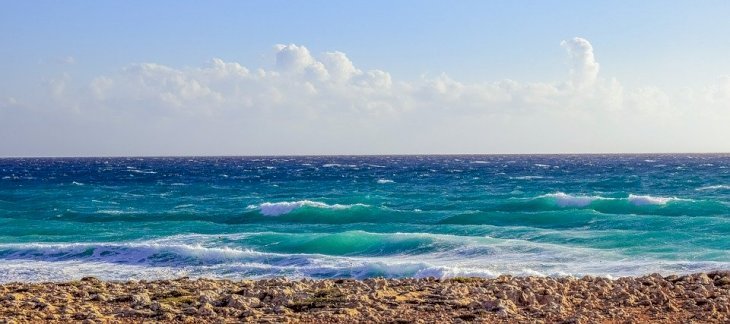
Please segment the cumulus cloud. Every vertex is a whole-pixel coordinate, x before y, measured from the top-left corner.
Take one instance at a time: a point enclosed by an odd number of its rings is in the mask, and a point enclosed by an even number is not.
[[[571,71],[570,69],[571,79],[570,84],[579,89],[585,88],[594,85],[597,79],[600,67],[595,58],[593,48],[589,41],[583,38],[576,37],[569,40],[562,41],[561,44],[567,51],[569,55],[571,63]]]
[[[667,92],[657,87],[626,88],[616,79],[603,77],[589,40],[577,37],[559,43],[567,51],[569,79],[540,82],[522,82],[510,79],[481,82],[462,82],[444,73],[409,81],[394,79],[388,71],[358,67],[344,52],[334,51],[315,53],[301,44],[275,44],[268,69],[215,58],[203,66],[179,68],[157,63],[134,63],[110,74],[97,76],[81,86],[68,75],[46,81],[48,99],[36,106],[68,107],[77,114],[66,119],[59,115],[43,128],[67,130],[70,125],[77,125],[78,133],[96,128],[110,136],[108,140],[98,137],[90,152],[126,152],[130,154],[251,154],[362,153],[554,152],[607,151],[673,151],[672,147],[652,146],[647,143],[684,143],[691,148],[692,143],[674,138],[677,129],[715,136],[720,133],[730,136],[723,125],[730,121],[730,77],[723,77],[701,89],[689,89],[682,93]],[[121,145],[131,139],[147,150]],[[663,142],[644,135],[664,134]],[[5,118],[5,125],[12,126],[11,118]],[[92,138],[77,136],[83,142]]]
[[[315,56],[306,46],[291,44],[274,46],[274,68],[252,70],[238,63],[214,59],[205,67],[178,69],[154,63],[132,64],[115,75],[101,76],[91,82],[89,89],[100,105],[121,106],[130,105],[134,102],[145,102],[164,107],[171,107],[192,113],[247,108],[255,110],[283,109],[317,111],[323,113],[344,112],[386,115],[405,111],[452,110],[473,113],[495,113],[514,110],[582,108],[607,98],[615,99],[614,93],[620,87],[611,82],[598,82],[598,67],[591,44],[585,39],[575,38],[561,43],[568,51],[571,63],[571,80],[540,83],[525,83],[509,80],[470,84],[454,80],[446,74],[423,78],[415,82],[395,81],[389,73],[378,69],[364,70],[359,68],[342,52],[325,52]]]
[[[275,45],[275,60],[273,70],[258,69],[253,71],[238,63],[214,59],[205,67],[180,69],[153,63],[133,64],[114,75],[96,77],[89,85],[90,91],[101,105],[121,107],[143,102],[153,106],[173,108],[191,113],[213,113],[235,109],[269,110],[273,109],[310,110],[348,110],[378,114],[394,110],[399,101],[392,89],[393,81],[389,73],[381,70],[359,70],[343,52],[327,52],[315,58],[305,46],[291,45]]]
[[[351,60],[344,53],[336,51],[334,52],[323,53],[321,61],[324,66],[327,70],[330,77],[336,82],[344,82],[361,73],[361,71],[356,68]]]

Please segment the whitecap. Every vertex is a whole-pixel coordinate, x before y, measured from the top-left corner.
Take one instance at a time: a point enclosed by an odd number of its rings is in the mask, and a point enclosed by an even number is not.
[[[299,200],[301,201],[285,202],[265,202],[257,206],[253,205],[248,206],[249,209],[258,209],[263,216],[280,216],[292,212],[292,211],[301,207],[307,207],[327,209],[347,209],[358,206],[359,207],[366,207],[369,205],[361,204],[332,204],[332,205],[320,202],[307,200]]]
[[[692,200],[673,197],[663,197],[647,195],[641,195],[631,194],[626,198],[613,198],[598,196],[574,195],[568,194],[561,192],[557,192],[536,197],[539,198],[549,198],[553,200],[558,207],[585,207],[598,200],[627,201],[635,206],[663,205],[672,201],[690,201]]]
[[[709,186],[705,186],[694,189],[698,191],[709,190],[721,190],[730,189],[730,185],[711,185]]]
[[[572,195],[561,192],[547,194],[537,197],[540,198],[549,198],[554,200],[555,204],[561,207],[584,207],[590,205],[594,201],[600,199],[605,199],[605,198],[597,196]]]
[[[136,213],[132,211],[114,210],[99,210],[95,212],[99,214],[115,215],[132,214]]]
[[[343,167],[356,168],[357,166],[358,165],[349,164],[345,165],[336,163],[327,163],[329,164],[325,164],[321,166],[326,168],[337,167]]]
[[[378,179],[377,182],[379,184],[385,184],[394,183],[394,181],[389,179]]]
[[[511,179],[522,180],[530,180],[541,179],[545,178],[542,176],[530,175],[528,176],[522,176],[510,177]]]
[[[130,169],[126,170],[128,172],[143,174],[156,174],[157,172],[149,170]]]
[[[675,200],[679,200],[679,198],[673,197],[658,197],[647,195],[639,195],[629,194],[628,201],[632,204],[637,206],[652,205],[662,205]]]
[[[80,182],[74,181],[72,183],[73,185],[82,186],[86,184]]]

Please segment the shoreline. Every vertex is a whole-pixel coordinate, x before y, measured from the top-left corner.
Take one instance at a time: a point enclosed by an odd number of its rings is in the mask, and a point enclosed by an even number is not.
[[[730,321],[730,270],[679,276],[673,275],[663,277],[657,274],[611,279],[600,277],[523,277],[501,276],[493,279],[464,277],[445,279],[426,278],[384,279],[309,279],[293,280],[282,278],[238,281],[208,278],[143,281],[104,281],[91,277],[69,282],[21,283],[0,284],[0,323],[45,322],[82,322],[89,323],[154,321],[159,322],[316,322],[320,323],[365,322],[420,323],[445,322],[517,322],[620,323],[631,321],[673,323]]]

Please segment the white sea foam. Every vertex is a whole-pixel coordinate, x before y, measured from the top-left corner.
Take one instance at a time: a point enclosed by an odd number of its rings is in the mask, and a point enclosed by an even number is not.
[[[79,182],[75,181],[72,181],[72,182],[73,185],[82,186],[86,184]]]
[[[129,172],[143,174],[154,174],[158,173],[156,171],[146,170],[133,169],[129,169],[125,171]]]
[[[724,269],[730,267],[730,262],[666,260],[647,258],[631,259],[619,252],[534,242],[526,240],[470,237],[421,233],[392,233],[396,236],[417,237],[425,236],[441,241],[459,241],[462,247],[424,254],[368,257],[333,256],[318,254],[295,254],[265,253],[242,249],[210,246],[210,241],[220,235],[184,235],[153,241],[130,243],[0,244],[3,257],[0,261],[0,282],[22,281],[26,282],[74,280],[88,275],[108,280],[153,279],[173,278],[182,276],[224,278],[232,279],[278,277],[299,278],[311,278],[430,277],[446,278],[464,276],[493,277],[503,274],[549,276],[580,276],[587,275],[616,277],[651,273],[676,274]],[[244,234],[223,235],[230,239],[246,239]]]
[[[585,207],[596,201],[604,201],[608,200],[615,201],[624,201],[636,206],[663,205],[672,201],[690,201],[692,200],[673,197],[663,197],[647,195],[641,195],[631,194],[626,198],[615,198],[598,196],[576,195],[567,194],[562,192],[557,192],[555,193],[547,194],[537,197],[540,198],[548,198],[553,200],[558,207]]]
[[[346,165],[335,163],[327,163],[329,164],[325,164],[321,166],[325,168],[338,167],[346,167],[355,168],[358,166],[356,165],[351,165],[353,164]]]
[[[643,258],[630,258],[620,252],[519,239],[423,233],[373,233],[353,230],[351,234],[373,236],[387,244],[420,239],[440,247],[429,252],[410,255],[398,254],[362,257],[315,254],[289,254],[262,252],[228,245],[237,242],[248,242],[250,237],[277,235],[285,237],[314,237],[333,233],[287,233],[261,232],[211,235],[199,234],[183,234],[151,240],[120,243],[28,243],[0,244],[0,282],[19,281],[54,281],[78,279],[84,276],[93,276],[109,280],[150,279],[172,278],[182,276],[238,279],[284,276],[290,278],[317,278],[424,277],[444,278],[462,276],[494,277],[501,274],[551,276],[621,276],[646,274],[655,272],[665,274],[694,272],[728,268],[730,262],[690,261]],[[692,260],[692,255],[685,255],[686,260]]]
[[[101,214],[114,215],[133,214],[138,213],[133,211],[115,210],[97,210],[96,213]]]
[[[385,184],[394,183],[394,181],[389,179],[378,179],[377,182],[379,184]]]
[[[696,188],[695,190],[699,191],[708,190],[725,190],[730,189],[730,185],[709,185],[711,186],[707,186]]]
[[[16,260],[29,259],[42,261],[83,260],[90,262],[101,262],[154,265],[183,265],[188,262],[208,264],[213,264],[237,260],[241,260],[260,257],[261,253],[249,250],[235,249],[227,247],[206,247],[196,243],[186,244],[171,242],[164,242],[160,243],[152,241],[147,242],[127,243],[54,243],[4,244],[0,245],[0,249],[4,255],[3,259],[10,260]]]
[[[522,180],[530,180],[541,179],[545,178],[543,176],[529,175],[527,176],[522,176],[510,177],[511,179]]]
[[[682,200],[678,198],[674,197],[658,197],[647,195],[639,195],[629,194],[628,201],[632,204],[637,206],[652,205],[662,205],[667,203],[671,201]]]
[[[555,204],[561,207],[584,207],[590,205],[594,201],[600,199],[604,199],[603,197],[595,196],[572,195],[561,192],[546,194],[539,197],[540,198],[549,198],[554,200]]]
[[[263,203],[257,206],[253,205],[248,206],[248,208],[259,209],[260,213],[265,216],[278,216],[292,212],[292,211],[301,207],[307,207],[329,209],[347,209],[358,206],[361,207],[366,207],[369,205],[361,204],[332,204],[332,205],[320,202],[307,200],[299,200],[301,201],[285,202],[273,202],[275,203],[267,202]]]

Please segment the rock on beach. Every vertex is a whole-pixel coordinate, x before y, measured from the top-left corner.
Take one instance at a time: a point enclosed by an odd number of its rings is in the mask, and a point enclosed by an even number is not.
[[[64,322],[103,323],[112,322],[127,323],[132,322],[209,323],[258,322],[281,323],[291,322],[320,323],[375,322],[398,323],[461,323],[468,322],[501,323],[525,322],[540,323],[622,323],[626,322],[667,323],[730,323],[730,272],[714,272],[677,276],[652,275],[612,279],[597,277],[523,277],[501,276],[493,279],[475,278],[365,279],[290,280],[285,278],[234,281],[230,280],[180,278],[175,280],[117,282],[86,278],[77,281],[58,283],[9,283],[0,285],[0,323]]]

